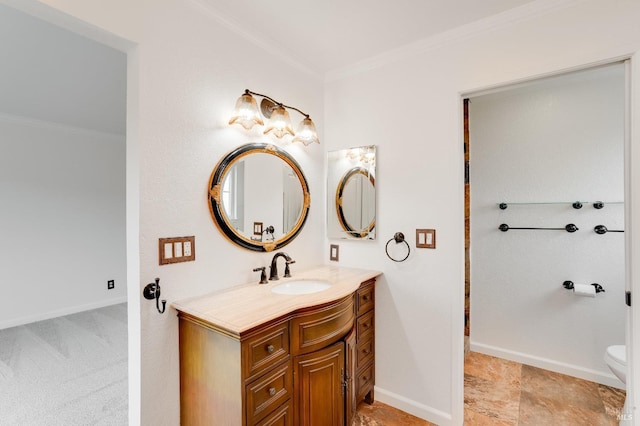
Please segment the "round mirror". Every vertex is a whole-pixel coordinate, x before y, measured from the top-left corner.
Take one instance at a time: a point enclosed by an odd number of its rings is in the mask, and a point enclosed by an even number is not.
[[[239,147],[225,156],[217,165],[212,173],[209,184],[209,205],[212,217],[219,230],[232,242],[250,250],[267,252],[281,248],[293,240],[301,230],[307,218],[310,201],[307,181],[298,164],[286,151],[272,145],[260,143],[253,143]]]
[[[352,236],[358,238],[363,238],[369,235],[375,226],[375,180],[368,170],[359,166],[353,168],[346,173],[339,182],[336,194],[336,207],[338,220],[343,229]]]

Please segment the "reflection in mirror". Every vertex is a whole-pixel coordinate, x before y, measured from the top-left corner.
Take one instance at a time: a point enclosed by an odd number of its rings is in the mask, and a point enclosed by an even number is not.
[[[216,167],[210,181],[209,200],[212,216],[219,229],[233,242],[251,250],[262,251],[270,251],[288,244],[298,233],[306,220],[309,204],[309,196],[307,182],[298,165],[288,153],[272,145],[260,144],[247,144],[228,154]]]
[[[376,151],[375,146],[365,146],[329,152],[328,157],[328,237],[343,239],[375,239],[376,207],[375,173]]]

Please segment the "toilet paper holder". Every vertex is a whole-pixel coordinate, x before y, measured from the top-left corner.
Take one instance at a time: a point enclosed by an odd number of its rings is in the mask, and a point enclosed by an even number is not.
[[[574,283],[568,280],[563,282],[563,286],[565,289],[572,290],[574,289]],[[591,285],[595,287],[595,292],[598,293],[605,292],[604,288],[599,284],[597,283],[592,283]]]

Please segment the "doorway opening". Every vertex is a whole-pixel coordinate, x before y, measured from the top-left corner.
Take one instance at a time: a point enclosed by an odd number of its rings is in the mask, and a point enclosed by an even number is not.
[[[119,382],[111,406],[99,415],[106,415],[108,410],[118,411],[116,423],[125,423],[129,415],[127,407],[128,367],[127,353],[137,349],[128,343],[140,333],[127,302],[131,293],[127,283],[138,263],[138,250],[131,250],[131,241],[138,239],[138,229],[130,211],[126,196],[138,183],[126,173],[128,151],[132,150],[126,137],[128,58],[122,47],[125,42],[72,19],[47,5],[0,6],[0,25],[7,36],[1,50],[10,58],[1,71],[0,127],[4,136],[0,189],[8,206],[0,214],[8,226],[5,241],[12,249],[2,270],[3,278],[12,283],[13,289],[0,319],[0,327],[11,344],[0,344],[11,349],[1,362],[5,380],[38,377],[37,382],[8,383],[10,423],[42,423],[36,416],[47,417],[47,409],[60,418],[79,418],[82,410],[73,412],[73,408],[91,406],[91,401],[81,398],[95,391],[108,392],[112,382]],[[103,357],[105,368],[88,365],[98,357]],[[135,357],[129,356],[134,370],[139,370]],[[135,389],[128,396],[136,401]],[[71,379],[61,373],[75,374]],[[85,394],[77,394],[82,386]]]
[[[471,96],[464,101],[465,185],[465,350],[485,356],[487,362],[502,366],[504,375],[515,374],[522,383],[536,381],[540,376],[556,374],[567,378],[586,381],[596,389],[624,389],[624,385],[612,375],[603,360],[607,346],[625,343],[626,314],[623,305],[625,286],[625,241],[623,232],[598,234],[594,230],[599,224],[613,230],[624,231],[625,75],[625,66],[622,62],[529,82]],[[609,406],[604,415],[621,415],[621,407]],[[510,412],[516,406],[527,407],[527,401],[513,399]],[[574,282],[576,291],[562,285],[567,281]],[[472,382],[479,377],[466,373],[465,378]],[[596,292],[598,283],[606,292]],[[578,229],[569,233],[569,224]]]

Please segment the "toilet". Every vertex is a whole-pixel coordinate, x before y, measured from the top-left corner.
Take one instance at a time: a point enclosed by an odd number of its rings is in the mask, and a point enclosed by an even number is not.
[[[626,345],[614,345],[610,346],[606,349],[605,357],[604,358],[607,365],[614,374],[617,377],[624,383],[626,384],[626,373],[627,369],[626,356]]]
[[[604,358],[607,365],[617,378],[622,381],[622,383],[626,384],[626,374],[627,370],[626,353],[626,345],[614,345],[607,347]],[[622,413],[623,414],[620,420],[620,425],[630,424],[631,418],[627,419],[626,413],[628,413],[627,408],[627,401],[625,398],[625,401]]]

